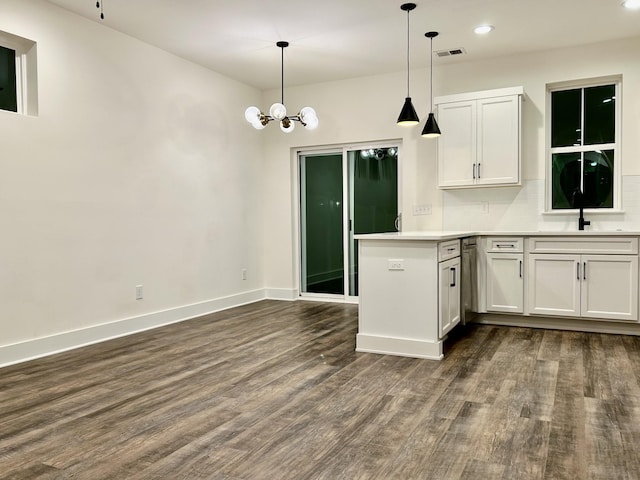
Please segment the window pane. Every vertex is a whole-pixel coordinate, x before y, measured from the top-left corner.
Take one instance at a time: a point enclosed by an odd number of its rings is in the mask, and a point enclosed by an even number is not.
[[[604,151],[593,151],[584,153],[584,197],[584,208],[613,208],[613,183],[614,161],[614,150],[606,150]]]
[[[17,112],[16,76],[15,51],[4,47],[0,47],[0,109]]]
[[[302,157],[301,172],[301,197],[303,240],[302,244],[304,264],[303,269],[303,292],[337,294],[344,294],[343,219],[343,206],[342,153],[310,155]]]
[[[608,143],[615,143],[615,85],[607,85],[587,88],[586,87],[584,97],[585,98],[584,145],[590,145]]]
[[[581,89],[568,90],[552,92],[551,103],[552,101],[551,112],[552,110],[551,127],[552,147],[559,147],[576,145],[580,145],[581,131]]]
[[[552,155],[552,209],[572,209],[572,197],[575,190],[580,187],[581,165],[581,153],[561,153]]]

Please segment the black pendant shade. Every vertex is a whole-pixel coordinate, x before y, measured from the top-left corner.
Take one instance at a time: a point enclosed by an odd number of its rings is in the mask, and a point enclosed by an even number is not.
[[[433,38],[438,36],[438,32],[432,31],[425,33],[425,37],[430,38],[430,102],[431,108],[424,128],[421,135],[426,138],[432,138],[439,137],[441,133],[433,112]]]
[[[429,113],[426,123],[421,135],[427,138],[432,138],[440,136],[441,132],[437,123],[435,117],[433,113]]]
[[[411,97],[406,97],[405,101],[399,116],[397,120],[397,124],[401,126],[410,126],[419,124],[420,122],[419,118],[415,109],[412,103]]]
[[[400,126],[413,126],[419,124],[420,120],[412,103],[409,91],[409,78],[410,74],[409,65],[410,52],[409,51],[409,31],[410,33],[409,24],[409,12],[416,8],[416,3],[406,3],[401,5],[401,10],[406,11],[407,13],[407,95],[403,106],[396,123]]]

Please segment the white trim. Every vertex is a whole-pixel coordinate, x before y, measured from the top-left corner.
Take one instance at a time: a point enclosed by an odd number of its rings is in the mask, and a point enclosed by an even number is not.
[[[572,317],[552,317],[533,315],[519,315],[480,313],[474,318],[473,323],[516,327],[548,329],[598,333],[631,335],[640,336],[640,323],[632,321],[589,319],[584,319]]]
[[[428,340],[419,340],[378,336],[358,333],[356,337],[356,352],[363,352],[390,355],[437,360],[441,360],[444,356],[443,351],[443,340],[432,341]]]
[[[37,114],[37,106],[36,102],[37,98],[36,92],[37,84],[35,66],[36,42],[0,30],[0,46],[10,49],[15,51],[16,87],[17,113],[7,110],[0,110],[4,112],[15,113],[22,115]],[[30,57],[32,61],[31,63],[34,67],[33,71],[29,71]]]
[[[265,288],[265,296],[267,299],[287,301],[294,301],[299,299],[300,295],[298,289],[271,288]]]
[[[320,302],[329,303],[352,304],[359,304],[358,297],[341,295],[305,294],[298,298],[299,301]]]
[[[545,193],[543,214],[568,213],[576,213],[578,209],[552,209],[552,157],[554,153],[561,153],[586,152],[598,149],[609,149],[614,151],[613,194],[613,208],[584,209],[585,213],[623,213],[622,196],[622,107],[622,75],[612,75],[608,76],[582,80],[566,81],[546,84],[545,119]],[[615,84],[616,109],[615,114],[615,144],[590,145],[575,147],[551,147],[551,92],[573,89],[583,88]],[[581,115],[585,114],[582,108]]]
[[[524,95],[524,86],[517,86],[515,87],[511,87],[488,90],[477,92],[471,92],[456,94],[434,97],[434,105],[447,103],[483,99],[496,97],[517,95],[521,96]]]
[[[202,302],[150,313],[71,331],[65,332],[8,345],[0,346],[0,367],[11,365],[94,344],[194,318],[235,307],[256,302],[265,299],[265,290],[259,289]]]

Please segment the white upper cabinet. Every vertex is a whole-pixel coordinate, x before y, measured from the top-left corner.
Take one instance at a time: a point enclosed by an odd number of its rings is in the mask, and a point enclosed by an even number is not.
[[[521,98],[523,94],[523,87],[510,88],[436,97],[438,121],[442,134],[438,139],[438,175],[440,189],[508,185],[519,185],[521,181],[520,169],[521,159]]]

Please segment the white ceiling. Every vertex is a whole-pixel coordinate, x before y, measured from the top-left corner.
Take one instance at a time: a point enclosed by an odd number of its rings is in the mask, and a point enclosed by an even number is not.
[[[96,0],[48,0],[64,8],[260,89],[271,89],[280,87],[280,49],[275,46],[277,40],[288,40],[291,44],[285,51],[285,85],[290,86],[337,80],[406,70],[406,13],[400,9],[401,0],[102,0],[105,19],[100,21]],[[429,59],[429,41],[423,34],[431,29],[441,33],[434,41],[434,50],[465,48],[467,55],[445,58],[434,57],[434,64],[471,61],[497,56],[598,42],[626,37],[640,36],[640,11],[625,10],[617,0],[418,0],[416,9],[410,13],[411,35],[411,68],[427,67]],[[482,37],[474,34],[471,29],[482,22],[496,26],[494,32]]]

